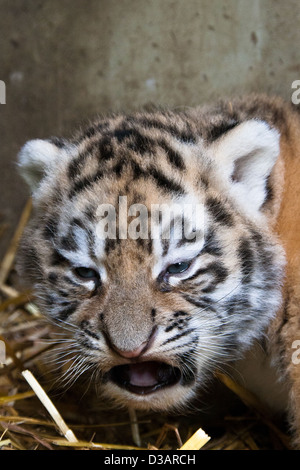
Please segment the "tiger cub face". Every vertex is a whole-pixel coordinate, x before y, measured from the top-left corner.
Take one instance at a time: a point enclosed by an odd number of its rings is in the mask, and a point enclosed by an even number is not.
[[[29,279],[34,286],[37,302],[42,312],[61,328],[69,342],[65,355],[70,361],[70,372],[79,376],[83,371],[100,382],[102,393],[119,404],[142,409],[164,410],[186,404],[221,365],[239,358],[255,339],[259,339],[279,306],[283,259],[281,249],[268,231],[266,210],[268,181],[279,152],[279,134],[264,122],[255,120],[231,124],[216,138],[204,138],[195,116],[168,112],[155,112],[124,116],[116,116],[96,122],[71,141],[57,139],[29,141],[18,154],[21,172],[32,189],[34,208],[33,218],[25,233],[21,247],[19,263],[21,275]]]

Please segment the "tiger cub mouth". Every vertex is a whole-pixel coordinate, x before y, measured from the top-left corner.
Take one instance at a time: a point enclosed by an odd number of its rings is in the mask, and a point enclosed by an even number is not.
[[[109,379],[120,387],[139,395],[146,395],[157,391],[163,388],[174,385],[180,381],[181,373],[179,369],[163,362],[151,361],[144,361],[146,362],[132,363],[113,367],[109,372]]]

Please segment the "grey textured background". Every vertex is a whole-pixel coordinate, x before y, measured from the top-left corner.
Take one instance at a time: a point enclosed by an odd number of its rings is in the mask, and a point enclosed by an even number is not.
[[[0,256],[7,245],[28,195],[27,189],[16,173],[16,155],[21,145],[30,138],[69,135],[72,129],[98,113],[115,110],[133,110],[150,102],[174,107],[197,105],[225,95],[241,94],[254,91],[278,94],[290,101],[292,81],[300,79],[300,0],[0,0],[0,79],[6,83],[6,105],[0,105],[0,206],[1,222],[9,225],[0,241]]]

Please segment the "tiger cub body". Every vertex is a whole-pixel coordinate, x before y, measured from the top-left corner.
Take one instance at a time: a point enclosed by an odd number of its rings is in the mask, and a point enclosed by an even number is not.
[[[42,312],[61,328],[70,339],[71,370],[80,375],[82,371],[97,375],[103,395],[119,405],[159,411],[185,407],[219,369],[232,364],[248,386],[272,407],[289,413],[295,436],[295,442],[300,444],[300,368],[291,361],[294,341],[300,339],[299,291],[299,237],[300,125],[298,113],[280,100],[261,96],[253,96],[181,112],[159,110],[128,115],[118,114],[97,120],[70,140],[56,139],[29,141],[18,154],[21,172],[33,190],[34,214],[22,241],[19,259],[20,274],[34,285],[37,302]],[[253,356],[253,348],[259,344],[260,356]],[[268,373],[263,367],[268,363]]]

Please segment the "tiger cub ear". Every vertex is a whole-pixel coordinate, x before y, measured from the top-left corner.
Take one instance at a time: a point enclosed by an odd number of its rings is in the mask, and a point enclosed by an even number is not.
[[[277,160],[280,150],[280,137],[279,132],[275,129],[270,127],[266,122],[253,119],[240,124],[230,131],[225,134],[212,144],[212,152],[217,165],[219,176],[226,179],[228,183],[229,191],[238,203],[242,205],[245,210],[253,215],[257,214],[260,210],[267,197],[267,187],[268,179]]]
[[[57,163],[66,153],[64,150],[66,147],[66,142],[60,139],[55,138],[47,140],[37,139],[29,141],[22,147],[18,155],[18,165],[20,173],[31,189],[34,192],[43,178]]]

